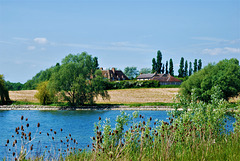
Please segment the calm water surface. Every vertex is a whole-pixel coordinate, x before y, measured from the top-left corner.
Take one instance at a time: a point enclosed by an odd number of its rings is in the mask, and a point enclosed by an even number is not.
[[[11,111],[0,111],[0,158],[2,158],[8,154],[8,155],[13,153],[8,150],[14,151],[16,147],[12,148],[12,144],[15,139],[20,137],[15,134],[16,127],[21,127],[23,124],[25,128],[27,123],[29,123],[29,127],[25,129],[25,133],[32,132],[32,138],[36,138],[28,145],[34,144],[34,149],[41,147],[50,146],[54,145],[60,142],[61,139],[66,141],[66,135],[70,139],[69,135],[70,133],[72,138],[77,140],[78,144],[77,143],[76,148],[87,148],[87,145],[91,145],[91,139],[90,137],[94,136],[94,123],[98,122],[98,118],[101,117],[103,121],[107,118],[110,118],[113,129],[115,126],[115,120],[117,115],[120,115],[121,111],[104,111],[100,110],[94,111],[34,111],[20,111],[15,110]],[[139,114],[143,115],[146,120],[151,116],[155,121],[155,119],[167,121],[168,116],[166,111],[140,111]],[[232,122],[235,122],[232,117],[228,125],[231,130],[232,128]],[[6,149],[5,145],[8,138],[11,142]],[[124,111],[129,114],[131,114],[135,111]],[[21,120],[21,116],[25,116],[23,121]],[[40,127],[36,128],[38,123],[40,123]],[[61,127],[64,131],[60,132]],[[58,133],[55,136],[54,131]],[[52,140],[52,136],[54,137],[54,141]],[[44,151],[43,147],[40,151]],[[46,136],[48,132],[50,135]],[[40,139],[42,142],[38,143]],[[28,121],[24,120],[28,118]],[[50,131],[51,128],[53,131]],[[38,133],[41,132],[41,134]]]

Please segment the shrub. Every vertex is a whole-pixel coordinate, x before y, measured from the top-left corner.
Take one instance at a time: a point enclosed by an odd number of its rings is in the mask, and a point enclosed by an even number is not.
[[[0,75],[0,105],[5,104],[7,104],[10,100],[8,90],[5,85],[5,81],[4,80],[3,75]]]
[[[53,99],[54,95],[50,93],[50,92],[47,86],[48,86],[48,81],[44,81],[44,82],[39,83],[37,87],[38,92],[35,95],[35,96],[39,101],[41,105],[45,105],[49,104],[53,102]]]

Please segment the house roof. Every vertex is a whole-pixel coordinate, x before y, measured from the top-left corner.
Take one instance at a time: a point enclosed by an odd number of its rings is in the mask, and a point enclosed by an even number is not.
[[[153,80],[157,80],[161,82],[180,82],[182,81],[174,77],[169,74],[158,74],[156,75],[151,79]]]
[[[101,67],[102,73],[102,74],[104,77],[110,79],[108,80],[113,80],[114,77],[114,80],[129,80],[129,79],[121,70],[117,70],[114,68],[111,69],[113,70],[103,70]]]
[[[137,77],[137,79],[151,79],[152,78],[157,74],[153,73],[155,74],[142,74]]]

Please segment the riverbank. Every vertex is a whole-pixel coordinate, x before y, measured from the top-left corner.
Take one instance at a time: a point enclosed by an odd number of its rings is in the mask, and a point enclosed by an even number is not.
[[[93,106],[83,106],[79,107],[61,106],[51,106],[33,105],[1,105],[0,108],[0,110],[47,110],[51,111],[58,110],[144,110],[159,111],[168,110],[172,110],[174,109],[170,106],[145,106],[133,107],[122,105],[111,105]]]

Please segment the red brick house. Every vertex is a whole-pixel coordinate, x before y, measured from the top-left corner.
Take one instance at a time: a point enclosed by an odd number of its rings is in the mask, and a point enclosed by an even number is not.
[[[183,82],[182,81],[174,77],[169,74],[159,74],[155,73],[153,74],[142,74],[137,77],[137,80],[155,80],[159,81],[161,85],[179,85]]]
[[[103,68],[100,68],[101,72],[102,70],[102,75],[110,81],[118,81],[125,80],[129,80],[129,79],[121,70],[117,70],[114,68],[111,69],[113,70],[103,70]]]

